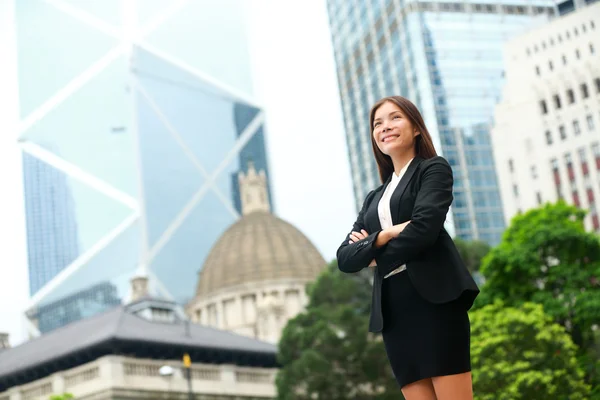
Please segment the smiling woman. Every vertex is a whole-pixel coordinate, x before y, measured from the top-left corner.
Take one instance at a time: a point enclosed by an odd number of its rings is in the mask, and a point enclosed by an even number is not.
[[[407,400],[468,400],[473,398],[471,378],[470,347],[470,325],[467,313],[479,291],[443,224],[453,198],[453,184],[452,169],[446,160],[437,155],[430,136],[420,113],[413,103],[403,97],[395,96],[382,99],[373,106],[370,117],[372,147],[378,166],[382,185],[368,194],[351,232],[339,248],[337,254],[339,269],[344,272],[356,272],[367,267],[374,267],[374,277],[370,324],[370,331],[382,333],[384,345],[394,374]]]

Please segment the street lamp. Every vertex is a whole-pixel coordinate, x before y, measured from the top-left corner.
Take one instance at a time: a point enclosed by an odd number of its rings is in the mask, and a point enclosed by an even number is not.
[[[173,376],[174,372],[174,370],[171,366],[167,365],[163,365],[165,366],[161,366],[159,370],[159,375],[163,376],[164,377],[169,377]]]
[[[159,368],[159,375],[162,377],[166,378],[166,379],[168,383],[168,397],[171,398],[171,388],[172,378],[174,374],[174,368],[168,365],[164,365]]]

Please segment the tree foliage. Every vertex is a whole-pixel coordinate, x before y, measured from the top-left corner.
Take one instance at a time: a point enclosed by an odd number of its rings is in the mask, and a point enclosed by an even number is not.
[[[65,394],[59,395],[52,395],[49,400],[69,400],[74,399],[74,396],[72,394],[66,393]]]
[[[541,304],[548,315],[567,329],[573,340],[582,350],[579,357],[586,362],[585,369],[591,382],[600,383],[597,347],[597,326],[600,322],[600,242],[597,236],[584,230],[583,220],[585,212],[562,202],[549,204],[514,218],[503,236],[501,243],[484,258],[480,271],[486,277],[486,282],[476,303],[476,307],[492,303],[499,298],[509,306],[518,306],[529,301]]]
[[[279,345],[279,360],[282,365],[276,381],[279,400],[325,399],[329,400],[374,399],[403,399],[401,392],[393,376],[380,336],[368,333],[368,322],[371,298],[371,289],[370,270],[351,275],[339,273],[336,262],[332,262],[320,277],[308,288],[309,302],[306,311],[290,321],[284,330]]]
[[[459,238],[455,238],[454,241],[459,252],[469,271],[472,273],[479,271],[483,258],[488,254],[491,249],[491,247],[485,242],[477,240],[470,241],[466,241]]]
[[[588,398],[589,388],[584,382],[584,375],[577,362],[576,353],[577,348],[563,327],[553,322],[551,317],[545,314],[541,305],[526,302],[519,308],[505,307],[499,302],[474,311],[471,315],[472,337],[472,359],[474,392],[477,400],[564,399],[575,400]]]

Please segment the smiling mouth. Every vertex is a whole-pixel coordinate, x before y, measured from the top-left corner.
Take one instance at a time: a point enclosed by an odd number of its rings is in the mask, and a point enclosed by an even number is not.
[[[382,141],[384,143],[397,139],[400,136],[398,135],[390,135],[383,138]]]

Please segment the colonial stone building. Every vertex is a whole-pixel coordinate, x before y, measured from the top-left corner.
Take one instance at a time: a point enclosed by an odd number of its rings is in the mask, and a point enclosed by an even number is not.
[[[275,344],[279,341],[282,330],[288,321],[304,309],[308,300],[305,292],[306,284],[313,281],[326,266],[326,262],[310,240],[293,226],[272,214],[267,194],[266,176],[263,171],[257,172],[251,164],[247,174],[242,173],[238,176],[242,205],[242,218],[228,229],[212,248],[200,273],[196,296],[187,306],[187,313],[192,321],[217,328],[231,331]]]
[[[276,395],[274,380],[277,369],[276,346],[243,336],[191,323],[178,316],[174,303],[147,297],[147,278],[138,276],[132,280],[133,302],[96,316],[63,327],[16,347],[0,350],[0,400],[47,400],[53,394],[71,393],[79,400],[129,400],[188,399],[190,384],[194,399],[211,400],[237,399],[242,400],[272,399]],[[183,364],[184,354],[188,354],[192,360],[190,382],[186,379],[188,371]]]

